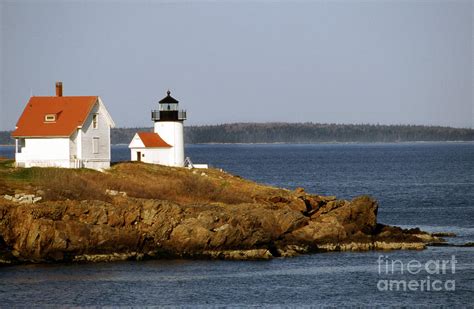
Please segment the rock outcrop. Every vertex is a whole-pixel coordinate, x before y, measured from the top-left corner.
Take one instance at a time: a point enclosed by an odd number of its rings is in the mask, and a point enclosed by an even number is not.
[[[0,160],[0,201],[0,264],[20,262],[97,261],[176,257],[193,258],[242,259],[263,259],[292,256],[305,253],[340,250],[363,250],[422,249],[429,243],[440,243],[442,239],[416,229],[406,230],[377,223],[378,202],[367,196],[361,196],[351,201],[339,200],[334,196],[321,196],[307,193],[301,187],[293,191],[258,184],[216,169],[201,171],[139,163],[119,163],[104,173],[83,169],[33,168],[27,169],[15,168],[13,161]]]
[[[409,230],[377,224],[377,201],[367,196],[362,196],[350,201],[338,200],[333,197],[310,195],[300,189],[280,195],[256,196],[255,203],[227,204],[218,203],[183,205],[167,201],[119,196],[114,196],[110,202],[93,200],[79,201],[72,200],[56,201],[46,201],[34,204],[20,204],[5,200],[0,201],[0,263],[21,262],[97,261],[171,257],[235,259],[267,259],[280,256],[292,256],[303,253],[342,250],[362,250],[423,249],[426,243],[440,242],[441,239],[419,230]]]

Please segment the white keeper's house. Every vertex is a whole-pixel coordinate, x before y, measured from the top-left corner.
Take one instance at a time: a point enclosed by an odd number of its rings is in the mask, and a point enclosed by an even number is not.
[[[62,82],[56,82],[56,96],[35,96],[31,97],[17,123],[16,128],[12,134],[16,141],[15,159],[17,167],[51,167],[105,169],[110,167],[111,154],[110,129],[115,126],[114,122],[99,96],[63,96]]]
[[[183,167],[185,163],[184,154],[184,150],[183,123],[186,118],[186,111],[178,109],[178,105],[179,101],[172,97],[168,89],[166,97],[159,101],[159,110],[153,110],[151,114],[154,125],[154,132],[139,132],[135,134],[129,146],[131,153],[131,160],[170,166]]]

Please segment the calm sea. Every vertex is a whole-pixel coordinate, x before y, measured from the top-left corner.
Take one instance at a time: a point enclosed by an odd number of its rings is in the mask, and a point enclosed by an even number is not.
[[[254,262],[173,260],[80,265],[34,265],[0,268],[0,306],[75,306],[116,305],[239,306],[301,306],[322,305],[371,306],[386,305],[461,306],[474,306],[474,248],[444,247],[431,247],[423,251],[407,251],[315,254],[293,258]],[[334,144],[312,145],[189,145],[185,151],[194,163],[206,163],[256,181],[287,188],[305,187],[307,191],[349,199],[361,194],[370,194],[380,201],[379,222],[407,227],[417,226],[429,231],[445,231],[457,233],[458,237],[450,239],[451,243],[474,242],[474,143],[411,143],[407,144]],[[113,161],[129,160],[129,152],[126,146],[114,146],[112,150]],[[13,147],[0,147],[0,156],[13,157]],[[407,269],[409,262],[414,268]]]

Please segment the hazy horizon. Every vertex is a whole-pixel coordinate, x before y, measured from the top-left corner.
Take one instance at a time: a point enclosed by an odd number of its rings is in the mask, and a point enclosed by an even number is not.
[[[268,122],[403,125],[425,125],[474,128],[473,78],[474,70],[473,1],[465,0],[443,1],[241,1],[136,1],[0,1],[0,130],[12,130],[30,95],[54,95],[54,82],[63,81],[65,95],[100,95],[118,127],[151,127],[150,113],[169,88],[188,114],[186,125],[214,125],[226,123]]]

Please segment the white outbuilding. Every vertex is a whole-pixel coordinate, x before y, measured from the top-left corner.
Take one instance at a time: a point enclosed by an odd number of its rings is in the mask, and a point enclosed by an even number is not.
[[[184,154],[184,134],[183,123],[186,118],[186,111],[178,109],[178,101],[170,95],[169,89],[166,97],[159,101],[159,110],[152,110],[152,121],[154,121],[154,132],[137,132],[129,145],[131,152],[131,160],[170,166],[183,167],[185,163]]]
[[[139,161],[147,163],[166,165],[172,165],[174,158],[174,154],[171,150],[172,146],[166,143],[157,133],[151,132],[137,132],[133,138],[129,146],[131,150],[131,161]]]
[[[15,159],[17,167],[31,167],[36,166],[45,167],[81,168],[102,169],[110,167],[111,154],[110,129],[115,126],[114,122],[99,96],[62,96],[62,82],[56,82],[56,96],[35,96],[31,97],[17,123],[16,128],[12,134],[16,141]]]

